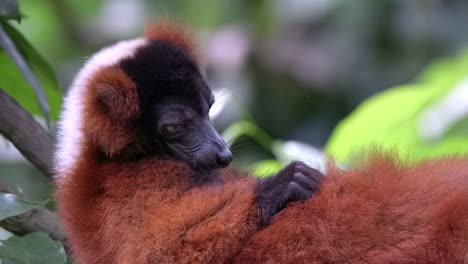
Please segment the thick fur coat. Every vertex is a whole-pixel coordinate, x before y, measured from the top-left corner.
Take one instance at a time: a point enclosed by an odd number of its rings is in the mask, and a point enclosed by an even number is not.
[[[225,261],[235,254],[257,228],[257,211],[253,205],[254,193],[252,178],[239,178],[226,171],[219,185],[196,187],[190,178],[192,171],[181,163],[153,158],[132,162],[112,162],[101,164],[97,163],[91,164],[86,160],[77,166],[81,169],[62,182],[57,193],[60,210],[72,248],[72,252],[79,263],[195,263],[217,263]]]
[[[330,165],[320,191],[314,198],[304,203],[291,205],[274,217],[270,225],[254,235],[247,245],[237,257],[236,263],[373,263],[377,264],[398,263],[443,264],[468,263],[468,160],[460,158],[447,158],[439,160],[428,161],[412,166],[399,165],[395,159],[385,155],[375,154],[366,165],[346,171],[341,171]]]
[[[309,198],[318,185],[318,174],[297,163],[291,165],[274,177],[264,181],[241,175],[230,169],[218,169],[202,173],[186,164],[154,150],[145,135],[146,118],[153,118],[147,104],[157,108],[159,93],[185,99],[176,103],[199,101],[193,108],[205,115],[211,94],[198,76],[187,75],[187,68],[195,69],[190,58],[197,56],[188,36],[177,26],[163,23],[148,29],[144,38],[121,42],[94,55],[80,71],[66,97],[59,127],[56,161],[56,194],[60,215],[75,258],[80,264],[185,263],[441,263],[468,263],[468,160],[459,158],[449,158],[406,167],[382,155],[374,155],[367,165],[342,172],[331,164],[319,193],[312,199],[291,204],[268,223],[269,218],[289,202]]]

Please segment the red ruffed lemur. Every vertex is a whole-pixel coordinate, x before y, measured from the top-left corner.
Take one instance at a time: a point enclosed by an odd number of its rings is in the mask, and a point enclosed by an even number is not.
[[[468,160],[464,158],[447,158],[406,166],[387,155],[375,154],[362,166],[343,171],[329,163],[326,176],[296,161],[273,176],[259,180],[238,173],[226,167],[231,161],[231,153],[209,121],[208,112],[214,98],[199,72],[196,52],[189,37],[180,26],[166,22],[148,27],[144,38],[121,42],[94,55],[79,73],[66,97],[59,127],[56,161],[58,207],[74,256],[79,263],[365,263],[468,263]]]
[[[57,188],[56,194],[60,215],[71,246],[72,253],[78,263],[88,264],[143,263],[221,263],[230,261],[254,232],[269,222],[270,218],[291,202],[307,199],[317,190],[323,174],[298,162],[292,163],[277,174],[264,180],[258,180],[225,168],[231,161],[231,152],[214,128],[209,118],[209,110],[214,101],[211,91],[199,71],[196,52],[189,35],[179,25],[167,21],[149,26],[143,38],[121,42],[104,49],[91,57],[76,77],[65,99],[58,130],[56,158]]]

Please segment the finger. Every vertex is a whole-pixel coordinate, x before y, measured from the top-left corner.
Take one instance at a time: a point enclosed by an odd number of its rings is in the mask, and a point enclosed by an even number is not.
[[[290,191],[289,201],[296,201],[305,200],[311,197],[313,193],[314,192],[305,188],[302,188],[299,184],[295,182],[292,182],[288,184],[288,188],[290,188],[291,193]]]
[[[297,172],[295,173],[294,174],[294,180],[300,183],[301,183],[307,187],[310,188],[316,184],[316,181],[310,177],[309,177],[305,175],[301,172]]]

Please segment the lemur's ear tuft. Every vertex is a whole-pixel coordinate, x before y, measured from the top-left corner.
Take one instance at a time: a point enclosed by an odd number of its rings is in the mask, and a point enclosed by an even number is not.
[[[193,59],[197,60],[198,56],[196,49],[196,45],[194,41],[192,36],[192,32],[180,22],[168,19],[164,19],[154,23],[148,23],[145,30],[144,37],[148,39],[155,40],[161,40],[169,42],[179,47],[192,56]]]
[[[107,83],[99,83],[96,87],[96,98],[97,100],[105,110],[107,112],[111,113],[114,108],[119,104],[119,101],[121,101],[121,97],[120,93],[116,88],[111,85]]]
[[[135,118],[140,114],[139,101],[136,85],[120,67],[106,67],[97,71],[95,75],[88,82],[89,88],[85,100],[85,105],[84,120],[88,120],[83,125],[88,137],[93,143],[101,148],[104,153],[108,156],[118,155],[124,148],[130,145],[136,146],[137,138],[132,123]]]
[[[98,74],[94,80],[95,90],[95,97],[99,104],[100,103],[103,110],[115,121],[123,121],[131,118],[139,112],[139,101],[135,83],[119,68],[115,67],[116,68],[110,68],[104,69]]]

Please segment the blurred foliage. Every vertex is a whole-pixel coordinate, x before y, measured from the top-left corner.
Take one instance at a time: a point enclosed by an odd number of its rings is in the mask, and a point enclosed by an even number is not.
[[[9,25],[8,22],[3,22],[2,25],[6,32],[14,42],[19,52],[25,59],[27,63],[41,82],[44,89],[50,110],[50,115],[52,119],[57,119],[60,110],[61,100],[61,93],[57,83],[54,70],[17,30]],[[19,102],[21,106],[30,112],[34,115],[42,115],[40,108],[33,90],[32,89],[8,54],[4,50],[0,50],[0,88],[6,92]]]
[[[263,150],[270,156],[267,157],[274,157],[274,159],[268,158],[254,162],[251,160],[245,165],[237,163],[237,165],[251,172],[251,174],[260,177],[265,177],[274,174],[286,165],[295,160],[299,160],[304,162],[307,164],[324,172],[325,170],[325,157],[320,150],[302,142],[290,141],[274,140],[266,133],[254,123],[250,121],[242,120],[231,125],[223,132],[222,136],[225,141],[234,143],[235,145],[237,141],[247,138],[262,146]]]
[[[345,119],[338,124],[327,145],[326,152],[338,161],[345,163],[354,156],[360,155],[363,149],[371,149],[378,146],[384,149],[394,151],[401,156],[411,160],[419,160],[424,158],[455,154],[468,154],[468,113],[457,120],[437,138],[430,140],[423,138],[430,131],[421,131],[421,120],[428,109],[430,109],[454,90],[461,83],[465,82],[468,77],[468,51],[453,59],[446,59],[431,65],[419,77],[417,83],[392,88],[368,99],[359,106]],[[436,129],[443,120],[450,118],[450,109],[442,109],[443,113],[439,120],[434,120],[424,130]],[[467,108],[466,104],[450,105],[451,108]]]

